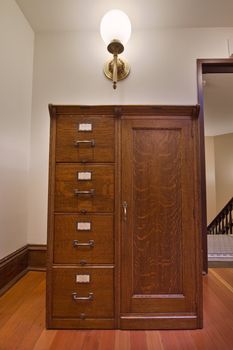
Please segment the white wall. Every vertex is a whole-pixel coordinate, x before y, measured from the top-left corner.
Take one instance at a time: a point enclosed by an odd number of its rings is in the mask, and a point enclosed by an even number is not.
[[[233,195],[233,133],[205,137],[205,149],[206,171],[206,183],[207,205],[207,224],[209,224],[223,208]]]
[[[34,35],[32,30],[19,9],[14,0],[1,0],[0,3],[0,259],[27,243],[28,200],[28,181],[29,159],[30,133],[31,104],[32,86],[33,60],[33,51]]]
[[[228,57],[226,39],[233,35],[233,29],[172,29],[152,31],[133,31],[124,55],[129,61],[131,65],[131,75],[119,85],[117,90],[113,91],[111,84],[103,75],[102,67],[108,55],[98,32],[73,32],[49,34],[43,33],[36,35],[34,69],[33,102],[31,146],[29,226],[29,243],[46,243],[48,150],[49,136],[49,119],[47,107],[48,103],[61,104],[197,104],[196,79],[196,58],[211,58]]]
[[[220,135],[214,137],[215,160],[216,168],[216,209],[218,213],[233,196],[233,132],[228,134]]]
[[[215,217],[217,212],[216,211],[216,186],[215,165],[215,154],[214,141],[214,137],[212,136],[208,136],[210,137],[205,137],[205,151],[206,173],[206,188],[207,210],[207,224],[209,224]]]

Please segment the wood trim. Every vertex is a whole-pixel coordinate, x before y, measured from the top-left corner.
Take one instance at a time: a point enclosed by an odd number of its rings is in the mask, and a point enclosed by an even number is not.
[[[35,270],[42,271],[46,271],[46,259],[47,245],[36,245],[31,244],[23,246],[23,247],[8,255],[0,260],[0,296],[3,294],[21,278],[25,274],[29,271]]]
[[[203,256],[202,260],[203,266],[203,272],[208,274],[208,262],[207,239],[207,218],[206,195],[206,185],[205,162],[205,152],[204,129],[204,117],[203,94],[203,90],[202,67],[202,61],[197,59],[197,76],[198,98],[198,102],[200,106],[200,112],[198,129],[199,129],[198,136],[199,134],[199,150],[200,168],[200,172],[201,196],[200,194],[201,200],[201,221],[202,243],[202,252]]]
[[[207,219],[206,196],[206,187],[205,164],[205,152],[204,129],[204,120],[203,81],[203,74],[214,73],[233,73],[233,58],[228,58],[226,59],[197,59],[197,82],[198,102],[200,106],[199,131],[200,169],[201,193],[201,208],[202,216],[201,220],[202,232],[202,240],[203,262],[203,272],[208,274],[208,258],[207,235]]]
[[[15,283],[27,272],[28,262],[28,246],[26,245],[12,253],[0,260],[0,296],[4,293]]]
[[[53,238],[54,226],[54,202],[55,180],[55,162],[56,162],[55,158],[56,138],[56,106],[49,104],[50,122],[50,134],[49,157],[49,167],[48,190],[48,208],[47,231],[47,244],[48,248],[47,261],[47,267],[46,290],[46,327],[48,328],[52,327],[52,317],[51,319],[52,312],[51,307],[52,301],[51,303],[51,298],[52,290],[51,292],[52,277],[53,255],[53,242],[54,236]]]
[[[29,244],[28,247],[28,270],[33,271],[45,271],[46,269],[46,262],[47,246],[45,245],[40,245],[34,244],[36,245]]]
[[[208,268],[233,268],[233,261],[208,261]]]
[[[116,139],[115,148],[115,194],[117,193],[120,195],[115,195],[115,229],[114,233],[115,243],[115,282],[114,286],[115,292],[115,328],[120,328],[120,309],[121,287],[121,273],[120,275],[121,267],[121,240],[120,242],[121,236],[121,205],[122,201],[121,194],[121,139],[121,127],[120,118],[117,118],[115,125],[115,141]],[[118,110],[119,115],[122,113]]]
[[[172,117],[192,115],[194,117],[198,117],[197,111],[197,107],[192,105],[188,105],[184,106],[178,105],[140,105],[118,105],[114,106],[110,105],[87,106],[55,105],[49,104],[49,110],[51,119],[55,119],[56,115],[62,114],[63,115],[83,115],[85,112],[85,115],[113,115],[117,117],[126,116],[136,116],[140,115],[147,116]]]

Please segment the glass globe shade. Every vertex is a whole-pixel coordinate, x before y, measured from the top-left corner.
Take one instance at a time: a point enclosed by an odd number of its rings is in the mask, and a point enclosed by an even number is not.
[[[100,31],[102,38],[106,45],[108,45],[111,41],[115,39],[118,40],[124,45],[127,43],[130,37],[131,33],[131,23],[128,16],[123,12],[120,10],[111,10],[104,15],[101,21],[100,27]]]

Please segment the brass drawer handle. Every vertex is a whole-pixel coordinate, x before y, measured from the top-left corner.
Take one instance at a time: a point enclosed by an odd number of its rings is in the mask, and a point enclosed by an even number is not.
[[[81,145],[79,144],[90,144],[91,147],[95,147],[95,140],[91,139],[93,140],[79,140],[75,141],[75,146],[78,147]]]
[[[74,191],[75,195],[89,195],[93,196],[95,192],[95,189],[85,190],[81,190],[75,189]]]
[[[128,205],[126,201],[125,200],[122,204],[123,210],[123,215],[124,221],[127,221],[127,211]]]
[[[72,297],[74,301],[81,300],[92,301],[94,299],[93,294],[94,293],[88,293],[88,295],[89,296],[85,297],[78,296],[76,292],[73,292],[72,295]]]
[[[94,242],[95,244],[94,240],[90,240],[86,243],[81,243],[77,240],[73,240],[73,247],[89,247],[93,248],[94,246]]]

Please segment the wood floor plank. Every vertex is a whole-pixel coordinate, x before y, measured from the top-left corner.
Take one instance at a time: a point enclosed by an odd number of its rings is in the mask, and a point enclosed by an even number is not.
[[[225,281],[229,283],[232,287],[233,285],[233,267],[232,269],[228,268],[229,269],[224,268],[226,269],[215,269],[215,271],[223,277]]]
[[[86,337],[91,337],[88,331],[65,330],[58,330],[55,335],[51,345],[48,350],[80,350],[84,349],[84,341]]]
[[[45,273],[41,272],[31,272],[26,275],[4,295],[0,299],[0,350],[229,350],[233,349],[233,269],[227,269],[220,268],[216,269],[210,269],[209,274],[203,278],[204,284],[204,329],[191,331],[131,331],[109,330],[105,331],[59,330],[45,330]]]
[[[44,296],[45,282],[44,277],[43,280],[38,282],[33,289],[29,291],[25,289],[25,295],[21,301],[21,305],[17,309],[17,311],[10,316],[0,330],[0,349],[4,349],[5,343],[7,338],[7,343],[8,349],[12,349],[14,350],[18,349],[31,350],[38,338],[44,328],[44,318],[45,300]],[[38,316],[41,316],[41,321],[39,320]],[[8,310],[4,310],[3,317],[5,312]]]
[[[115,344],[115,331],[113,330],[105,330],[107,331],[102,331],[100,335],[99,350],[114,350]]]
[[[131,349],[130,344],[130,332],[128,331],[124,331],[116,330],[115,343],[115,350],[127,350]]]
[[[146,333],[145,331],[131,331],[130,334],[130,339],[131,349],[138,350],[145,349],[147,348]]]
[[[47,350],[51,349],[51,346],[57,332],[56,330],[49,330],[49,331],[44,329],[41,334],[36,343],[33,349],[34,350]]]
[[[160,333],[159,331],[146,331],[146,332],[147,350],[164,350],[164,348],[162,344]]]
[[[44,282],[45,278],[45,274],[43,273],[32,272],[27,274],[20,280],[19,280],[15,286],[7,291],[0,299],[0,328],[5,325],[6,321],[22,306],[22,302],[26,299],[31,300],[30,296],[32,295],[33,291],[39,283]],[[44,291],[43,289],[41,297],[44,298]]]
[[[219,270],[217,269],[214,269],[210,270],[210,273],[214,275],[216,279],[222,283],[229,291],[233,293],[233,275],[226,271],[220,271],[224,269]]]
[[[170,331],[160,331],[161,340],[164,350],[181,350],[180,347],[180,345],[176,336],[176,333],[178,332]]]
[[[100,331],[93,330],[86,332],[83,342],[82,350],[88,350],[99,349],[100,341],[99,342],[100,334],[104,331]]]

